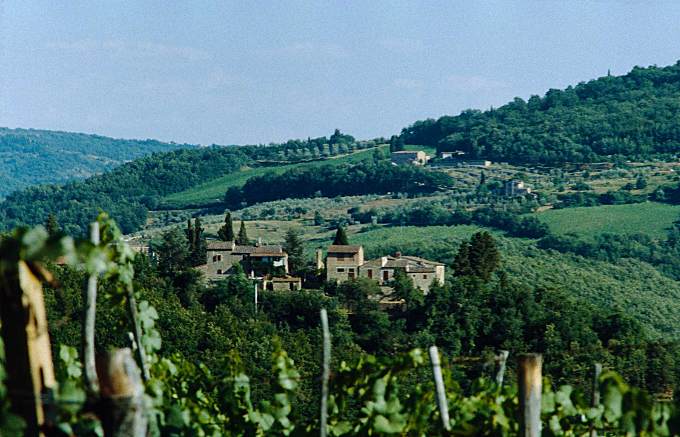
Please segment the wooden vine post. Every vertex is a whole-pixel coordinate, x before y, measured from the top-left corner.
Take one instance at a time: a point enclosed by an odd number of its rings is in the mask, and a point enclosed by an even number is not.
[[[88,276],[85,298],[85,313],[83,323],[83,349],[82,353],[84,368],[84,377],[85,383],[89,396],[93,398],[97,397],[99,393],[99,384],[96,370],[95,353],[95,325],[96,311],[97,289],[97,274],[93,273]],[[100,231],[98,222],[93,222],[90,226],[90,237],[91,243],[95,246],[99,245],[100,241]]]
[[[320,312],[323,340],[322,376],[322,391],[320,413],[320,437],[326,437],[327,435],[328,401],[329,389],[330,367],[331,351],[331,342],[328,319],[326,308],[322,308]]]
[[[518,377],[519,387],[520,419],[520,431],[519,435],[525,437],[539,437],[541,434],[541,418],[542,372],[542,354],[531,353],[519,355]]]
[[[432,366],[434,382],[435,382],[436,396],[437,405],[439,410],[443,428],[447,431],[450,431],[450,423],[447,398],[442,374],[440,360],[437,346],[431,346],[429,349],[429,355]]]
[[[56,386],[41,279],[50,279],[49,274],[36,265],[31,265],[19,259],[16,264],[4,263],[0,264],[0,309],[1,331],[6,353],[7,388],[13,411],[24,419],[26,423],[25,436],[37,436],[42,434],[42,428],[46,425],[48,412],[43,408],[43,400],[49,400]]]

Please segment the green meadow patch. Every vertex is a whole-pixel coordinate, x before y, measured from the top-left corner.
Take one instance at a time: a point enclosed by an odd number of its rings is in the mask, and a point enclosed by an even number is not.
[[[594,207],[581,207],[550,210],[536,214],[536,217],[548,225],[551,231],[557,234],[573,233],[579,236],[589,238],[605,232],[623,234],[643,233],[653,238],[663,238],[674,222],[680,218],[680,206],[651,202],[620,205],[606,205]]]

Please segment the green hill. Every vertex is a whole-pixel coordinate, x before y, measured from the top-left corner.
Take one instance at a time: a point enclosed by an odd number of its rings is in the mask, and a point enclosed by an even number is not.
[[[284,165],[251,168],[247,167],[231,174],[218,177],[184,191],[172,194],[163,198],[161,205],[165,208],[173,208],[180,209],[189,206],[200,206],[223,201],[226,189],[233,187],[241,187],[252,177],[270,174],[280,174],[295,168],[314,168],[329,164],[337,165],[346,163],[359,162],[371,158],[374,150],[363,150],[346,155],[341,155],[330,159]],[[377,150],[385,150],[387,146],[380,146]]]
[[[680,118],[680,63],[666,67],[636,67],[624,76],[606,76],[560,90],[551,88],[543,97],[532,96],[526,101],[518,97],[504,106],[486,111],[466,110],[459,115],[419,121],[401,131],[401,139],[408,144],[419,144],[435,147],[440,151],[462,151],[473,157],[481,157],[511,162],[557,164],[568,162],[587,162],[622,157],[637,159],[657,155],[673,155],[680,152],[680,132],[677,128]]]
[[[138,140],[116,139],[102,136],[77,133],[50,131],[45,130],[0,128],[0,199],[11,192],[34,184],[59,183],[74,179],[80,179],[104,172],[121,164],[152,153],[195,147],[191,145],[159,142],[154,140]]]

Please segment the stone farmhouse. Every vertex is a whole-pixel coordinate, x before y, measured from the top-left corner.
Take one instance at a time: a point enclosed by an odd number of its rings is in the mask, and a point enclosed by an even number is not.
[[[381,286],[385,286],[393,279],[396,270],[403,270],[408,277],[412,279],[415,286],[427,294],[433,282],[444,283],[445,265],[440,263],[413,256],[404,256],[397,252],[394,256],[384,256],[368,261],[364,260],[363,246],[345,245],[332,245],[328,248],[326,260],[326,280],[341,282],[360,277],[376,280]]]
[[[301,288],[301,279],[289,275],[288,255],[280,245],[239,245],[232,241],[207,241],[207,255],[206,264],[198,267],[208,280],[220,280],[233,273],[233,268],[236,264],[240,264],[247,275],[254,279],[259,279],[264,289],[275,290],[295,290]]]
[[[391,162],[396,165],[406,165],[404,164],[423,166],[429,161],[430,157],[423,151],[398,151],[391,153]]]

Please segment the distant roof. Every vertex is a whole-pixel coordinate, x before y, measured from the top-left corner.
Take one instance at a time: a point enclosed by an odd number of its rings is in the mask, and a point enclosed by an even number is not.
[[[328,247],[328,253],[348,253],[352,254],[357,253],[362,249],[362,246],[358,245],[332,245]]]
[[[280,277],[275,277],[271,278],[272,283],[273,282],[301,282],[301,278],[287,275],[286,276]]]
[[[232,241],[207,240],[207,249],[210,250],[232,250],[234,246],[234,242]]]
[[[283,256],[287,254],[283,250],[283,248],[279,245],[271,245],[267,246],[238,246],[234,249],[234,253],[239,254],[247,254],[253,257],[264,256]]]
[[[362,265],[362,268],[401,268],[408,269],[409,272],[416,273],[423,273],[434,272],[436,266],[443,266],[444,264],[434,261],[427,260],[419,257],[411,256],[402,256],[398,257],[392,256],[386,256],[385,264],[383,266],[383,259],[379,258],[373,259],[366,262]]]
[[[418,150],[414,151],[397,151],[391,153],[393,154],[417,154],[415,153],[424,152],[421,150]]]

